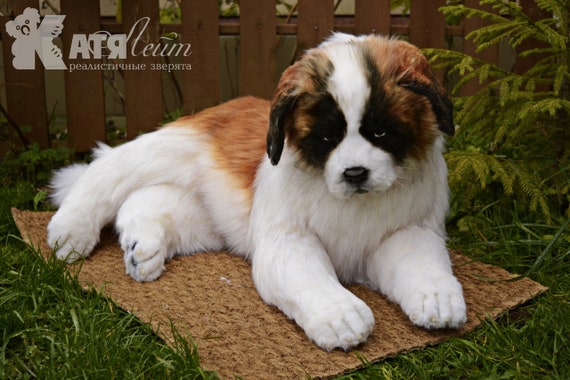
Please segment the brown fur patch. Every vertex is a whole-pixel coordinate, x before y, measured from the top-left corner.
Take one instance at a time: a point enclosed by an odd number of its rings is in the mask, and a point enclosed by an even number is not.
[[[297,96],[304,93],[314,93],[326,91],[326,80],[332,72],[333,68],[331,62],[324,52],[317,49],[311,50],[298,61],[283,72],[273,96],[272,104],[277,103],[282,96]]]
[[[415,136],[415,143],[409,154],[416,159],[424,159],[428,149],[433,143],[439,132],[435,115],[427,98],[402,88],[399,84],[416,81],[426,86],[433,86],[441,96],[447,96],[434,75],[427,59],[418,48],[404,41],[395,41],[387,42],[375,39],[371,41],[371,50],[380,69],[390,76],[388,83],[393,90],[396,101],[391,104],[390,111],[399,118],[414,128]]]
[[[366,41],[364,48],[373,59],[383,80],[384,91],[392,101],[389,108],[390,113],[412,128],[414,135],[414,143],[409,152],[412,157],[419,160],[424,159],[428,149],[433,143],[438,133],[435,115],[427,98],[414,93],[402,87],[401,83],[416,81],[426,86],[435,86],[445,96],[433,74],[427,60],[418,48],[404,41],[371,38]]]
[[[409,91],[401,87],[401,84],[416,82],[433,88],[442,97],[448,96],[434,74],[427,59],[419,49],[408,42],[396,40],[391,41],[374,38],[368,40],[365,48],[374,59],[380,71],[387,81],[384,86],[386,92],[393,92],[392,96],[399,101],[393,102],[390,108],[392,112],[409,125],[415,127],[416,139],[416,145],[411,152],[416,159],[423,159],[427,150],[432,144],[438,133],[437,122],[434,111],[427,98]]]
[[[283,112],[290,112],[286,115],[281,115],[277,118],[281,119],[283,124],[278,127],[283,129],[282,137],[287,137],[289,146],[294,147],[298,147],[300,139],[309,133],[312,126],[312,118],[306,114],[306,110],[313,104],[319,101],[320,96],[327,92],[327,81],[333,70],[334,69],[330,60],[323,51],[316,48],[307,52],[301,59],[284,71],[281,77],[272,99],[271,104],[272,110],[283,108]],[[295,98],[295,106],[290,110],[285,107],[280,106],[288,101],[292,98]]]
[[[248,192],[251,198],[253,185],[257,169],[265,154],[266,136],[269,118],[269,101],[250,97],[242,97],[202,111],[194,115],[181,118],[172,124],[173,126],[190,127],[211,137],[210,142],[213,157],[219,168],[227,172],[229,177],[233,179],[237,186]]]
[[[432,145],[435,139],[439,134],[436,120],[434,114],[431,110],[431,106],[428,100],[423,96],[418,95],[399,86],[394,83],[384,85],[391,88],[384,90],[398,100],[390,103],[389,112],[407,125],[412,129],[414,136],[414,143],[410,148],[409,155],[416,160],[422,160],[426,158],[427,151]]]
[[[384,74],[387,78],[392,78],[399,82],[402,80],[416,80],[425,85],[431,85],[436,81],[427,59],[418,48],[411,44],[404,41],[374,38],[366,39],[364,47],[374,59],[380,72]]]

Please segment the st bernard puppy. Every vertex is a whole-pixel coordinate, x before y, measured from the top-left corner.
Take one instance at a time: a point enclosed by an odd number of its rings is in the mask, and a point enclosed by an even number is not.
[[[127,273],[138,281],[152,281],[160,277],[172,256],[227,249],[251,261],[253,278],[261,298],[295,320],[313,342],[326,351],[338,348],[347,350],[365,341],[376,323],[369,307],[341,284],[362,282],[400,305],[413,323],[426,328],[457,328],[466,321],[466,309],[461,286],[454,276],[446,245],[444,218],[448,209],[447,169],[442,155],[445,134],[453,135],[452,105],[420,51],[406,42],[377,36],[355,36],[336,34],[311,51],[284,72],[271,102],[250,97],[237,99],[179,120],[118,147],[98,146],[93,163],[68,167],[56,173],[53,180],[53,200],[60,207],[48,225],[48,239],[58,258],[71,262],[89,255],[97,243],[103,226],[113,221],[119,234]]]

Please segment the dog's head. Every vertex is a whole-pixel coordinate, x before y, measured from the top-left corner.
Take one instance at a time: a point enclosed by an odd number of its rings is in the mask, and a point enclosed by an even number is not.
[[[267,152],[272,163],[278,165],[285,144],[299,155],[299,164],[322,172],[330,192],[340,198],[346,198],[358,193],[374,193],[386,191],[397,181],[399,170],[415,160],[424,160],[438,136],[444,133],[452,135],[454,131],[451,102],[433,74],[425,57],[417,48],[406,42],[373,35],[356,37],[337,33],[316,48],[308,51],[302,58],[283,73],[272,101],[269,130],[267,137]]]

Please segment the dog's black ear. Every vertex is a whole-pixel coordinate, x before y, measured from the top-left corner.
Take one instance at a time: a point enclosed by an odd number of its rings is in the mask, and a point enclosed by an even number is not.
[[[283,95],[275,99],[271,106],[269,127],[267,135],[267,145],[266,147],[268,156],[273,165],[277,165],[280,159],[284,147],[285,137],[285,128],[292,111],[296,103],[297,97],[292,95]]]
[[[429,85],[423,84],[416,80],[413,80],[408,82],[400,82],[399,85],[413,92],[426,97],[430,102],[438,124],[441,131],[451,136],[455,133],[455,126],[453,118],[453,104],[445,92],[439,86],[431,84]]]

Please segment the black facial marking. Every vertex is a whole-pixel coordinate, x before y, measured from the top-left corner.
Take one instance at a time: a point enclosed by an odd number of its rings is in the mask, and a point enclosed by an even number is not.
[[[309,100],[309,104],[305,112],[308,116],[311,124],[309,133],[301,138],[299,142],[300,153],[305,161],[317,168],[322,169],[330,153],[342,140],[346,134],[347,124],[343,114],[338,105],[330,93],[315,95],[315,100]]]
[[[416,138],[413,128],[405,122],[399,119],[390,112],[391,103],[396,100],[390,98],[390,95],[386,93],[382,85],[384,81],[381,74],[378,69],[371,56],[365,54],[366,67],[368,71],[371,91],[364,110],[359,131],[362,136],[375,146],[391,154],[396,162],[400,163],[408,156],[410,148],[415,144]]]
[[[408,154],[408,148],[414,143],[415,139],[413,132],[409,126],[395,118],[390,116],[382,107],[382,103],[375,105],[373,100],[365,112],[361,122],[360,133],[364,137],[375,146],[391,154],[394,159],[397,163],[402,163]]]

